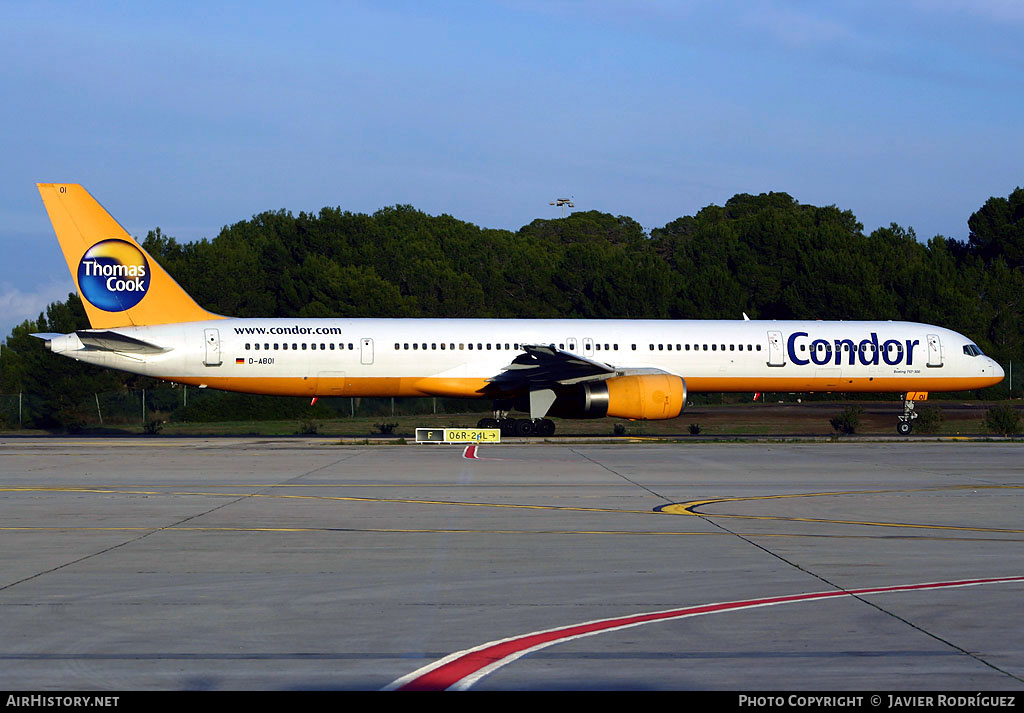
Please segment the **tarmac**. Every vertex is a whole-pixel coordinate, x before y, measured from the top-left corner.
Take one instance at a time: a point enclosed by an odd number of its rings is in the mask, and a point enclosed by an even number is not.
[[[344,445],[326,438],[13,438],[0,440],[0,690],[265,690],[447,688],[482,690],[682,690],[787,691],[1024,691],[1024,444],[952,442],[499,444],[478,447],[476,459],[466,459],[460,446]]]

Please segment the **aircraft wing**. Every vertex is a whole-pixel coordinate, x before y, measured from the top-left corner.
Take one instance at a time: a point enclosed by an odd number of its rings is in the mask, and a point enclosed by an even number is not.
[[[620,373],[613,366],[558,348],[553,345],[528,345],[524,344],[520,347],[526,352],[519,355],[497,375],[488,379],[495,389],[505,392],[519,392],[551,387],[555,385],[566,385],[586,381],[607,379]]]

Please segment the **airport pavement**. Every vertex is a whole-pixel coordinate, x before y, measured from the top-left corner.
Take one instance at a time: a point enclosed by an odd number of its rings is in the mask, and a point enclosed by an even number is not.
[[[471,661],[444,684],[483,689],[1024,690],[1024,580],[1024,527],[1024,445],[1011,443],[619,444],[498,445],[479,448],[480,460],[464,459],[460,447],[339,445],[325,438],[0,439],[0,688],[9,690],[72,689],[379,689],[400,683],[430,685],[428,667],[444,657],[492,642],[609,618],[629,627],[608,630],[609,623],[547,636],[557,642],[516,641],[486,669]],[[658,611],[672,612],[658,621],[634,622],[629,616]],[[924,583],[941,586],[882,592],[858,591]],[[746,602],[704,611],[703,604]]]

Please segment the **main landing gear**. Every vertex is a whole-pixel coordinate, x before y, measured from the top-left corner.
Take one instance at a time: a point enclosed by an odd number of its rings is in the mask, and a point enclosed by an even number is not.
[[[497,418],[483,418],[478,421],[477,428],[500,428],[502,436],[529,436],[548,437],[555,433],[555,423],[547,418],[529,419],[515,419],[505,416]]]

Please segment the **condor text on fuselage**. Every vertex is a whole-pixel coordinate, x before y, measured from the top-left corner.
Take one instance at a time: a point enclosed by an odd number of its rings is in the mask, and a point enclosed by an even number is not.
[[[787,350],[790,360],[797,365],[806,365],[810,363],[821,366],[830,364],[843,365],[844,351],[846,355],[846,364],[852,366],[858,363],[865,366],[879,364],[880,360],[891,366],[902,364],[913,367],[914,359],[914,348],[922,342],[918,339],[888,339],[880,344],[877,333],[871,332],[869,337],[858,342],[851,339],[836,339],[831,341],[818,338],[806,343],[810,335],[806,332],[797,331],[792,333],[787,340]],[[800,355],[807,352],[807,359]]]

